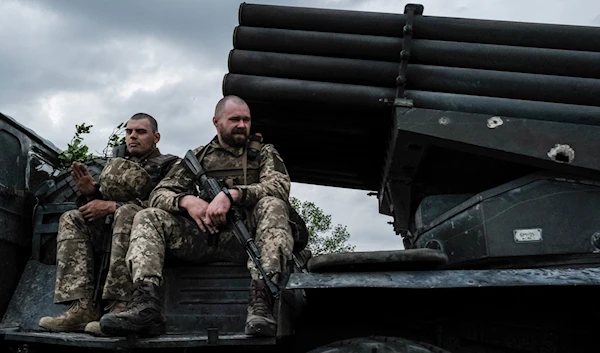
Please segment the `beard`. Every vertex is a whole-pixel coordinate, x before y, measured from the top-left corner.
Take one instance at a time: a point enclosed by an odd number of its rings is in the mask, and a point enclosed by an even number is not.
[[[234,129],[229,133],[222,131],[221,136],[222,140],[230,146],[235,147],[241,147],[245,146],[248,138],[248,132],[244,129]]]

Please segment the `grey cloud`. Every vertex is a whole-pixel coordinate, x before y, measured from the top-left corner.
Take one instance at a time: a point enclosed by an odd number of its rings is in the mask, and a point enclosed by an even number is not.
[[[0,111],[11,116],[60,148],[65,148],[73,135],[75,123],[93,124],[92,132],[85,140],[93,151],[102,151],[112,128],[138,111],[150,113],[158,119],[162,137],[159,146],[163,152],[181,156],[189,149],[205,143],[216,134],[211,122],[214,104],[222,96],[221,87],[222,78],[227,71],[227,56],[232,46],[233,31],[238,22],[238,9],[241,1],[160,1],[156,0],[100,1],[41,0],[19,1],[0,1],[0,74],[3,81],[0,87]],[[332,216],[334,224],[346,224],[357,250],[402,249],[402,240],[388,223],[393,218],[378,214],[376,198],[366,196],[366,191],[348,190],[293,183],[292,195],[304,200],[311,200]],[[518,10],[502,1],[483,2],[472,0],[455,1],[425,0],[425,15],[505,19],[571,24],[600,25],[600,3],[592,1],[566,2],[534,0],[519,2]],[[406,3],[395,1],[321,0],[299,1],[279,1],[269,0],[256,3],[401,13]]]

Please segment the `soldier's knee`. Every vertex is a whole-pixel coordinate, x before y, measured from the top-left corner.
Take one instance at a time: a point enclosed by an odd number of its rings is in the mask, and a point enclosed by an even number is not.
[[[261,214],[273,214],[283,215],[287,216],[289,212],[288,211],[288,207],[286,202],[278,198],[270,196],[261,198],[256,205],[256,211]]]
[[[67,224],[72,224],[79,221],[85,221],[85,220],[82,213],[77,209],[73,209],[65,212],[60,216],[59,223]]]
[[[160,222],[165,216],[168,212],[158,208],[145,208],[145,209],[138,211],[135,215],[133,219],[133,223],[134,225],[142,223],[153,223]]]
[[[64,212],[59,219],[59,232],[57,234],[57,242],[68,239],[73,239],[78,237],[76,233],[70,232],[60,231],[60,230],[71,229],[78,229],[80,228],[79,224],[82,224],[86,222],[85,219],[80,211],[76,209]]]
[[[116,209],[114,216],[115,220],[122,217],[129,217],[133,218],[133,215],[140,211],[140,206],[133,204],[124,204]]]

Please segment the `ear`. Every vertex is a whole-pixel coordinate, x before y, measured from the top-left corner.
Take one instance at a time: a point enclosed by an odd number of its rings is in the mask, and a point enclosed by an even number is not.
[[[214,126],[217,127],[217,123],[218,119],[214,116],[213,115],[212,121]]]
[[[161,137],[159,132],[155,132],[157,133],[154,133],[154,144],[156,144],[160,141],[160,137]]]

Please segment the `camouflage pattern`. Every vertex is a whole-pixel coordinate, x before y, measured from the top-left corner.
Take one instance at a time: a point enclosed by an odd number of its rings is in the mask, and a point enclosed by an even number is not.
[[[58,303],[92,297],[94,287],[93,276],[94,263],[93,258],[93,249],[101,246],[103,232],[108,230],[103,218],[92,222],[87,222],[79,210],[71,210],[62,214],[59,220],[59,225],[57,237],[57,268],[54,302]]]
[[[254,207],[261,198],[269,196],[288,201],[291,181],[280,155],[272,144],[263,144],[259,156],[253,161],[248,160],[247,181],[248,185],[244,185],[242,164],[244,148],[231,147],[226,149],[222,148],[216,137],[206,146],[207,151],[202,161],[203,167],[209,176],[219,179],[228,185],[242,191],[243,197],[239,204],[249,208]],[[176,163],[165,177],[150,194],[150,207],[156,207],[172,212],[181,212],[178,205],[180,198],[186,195],[197,194],[192,174],[186,171],[183,163]],[[194,150],[198,157],[204,147],[200,146]],[[203,194],[199,195],[208,201]]]
[[[122,202],[126,202],[132,200],[143,200],[147,199],[153,187],[151,177],[145,169],[137,163],[124,158],[117,157],[109,160],[102,171],[100,177],[100,191],[105,200],[109,200]]]
[[[147,197],[151,190],[166,173],[172,162],[168,164],[162,163],[165,156],[156,148],[143,158],[115,158],[108,162],[100,175],[101,197],[106,200],[117,201],[117,208],[111,225],[107,225],[104,218],[88,223],[79,210],[72,210],[64,213],[60,218],[57,239],[57,266],[55,295],[54,299],[57,304],[82,298],[91,298],[95,284],[94,277],[94,252],[101,249],[103,235],[112,232],[112,248],[108,275],[104,286],[103,299],[116,299],[125,300],[131,297],[132,286],[128,269],[124,262],[132,221],[135,213],[148,205]],[[118,188],[118,182],[123,182],[125,186]],[[140,197],[127,199],[127,195]],[[125,176],[115,175],[122,172]],[[124,171],[124,167],[131,168]],[[149,175],[156,176],[151,179]]]
[[[135,215],[126,262],[131,265],[132,280],[147,278],[153,278],[156,283],[162,281],[162,271],[166,251],[176,257],[192,262],[228,261],[246,263],[253,278],[259,278],[258,272],[242,246],[237,240],[231,230],[225,229],[218,234],[218,245],[214,247],[208,245],[208,234],[203,233],[185,211],[179,208],[179,199],[186,195],[197,195],[208,201],[204,193],[198,193],[192,175],[187,172],[183,164],[178,162],[150,194],[150,207]],[[267,272],[280,273],[284,264],[290,259],[293,247],[293,239],[288,221],[288,201],[291,182],[283,161],[272,144],[262,144],[259,157],[254,160],[248,160],[246,179],[244,181],[243,166],[245,155],[243,147],[222,148],[216,136],[207,146],[198,147],[194,151],[198,157],[205,154],[201,161],[208,175],[217,178],[231,188],[236,188],[242,192],[242,199],[237,202],[247,210],[246,225],[255,236],[255,242],[262,254],[262,264]]]
[[[281,273],[287,262],[291,259],[294,242],[291,233],[291,228],[288,222],[288,209],[287,204],[283,200],[268,196],[260,199],[254,208],[252,215],[253,222],[256,226],[254,233],[255,235],[255,242],[261,254],[262,258],[261,264],[267,274],[272,274]],[[259,272],[252,260],[248,258],[247,265],[253,279],[260,279]]]
[[[217,246],[209,246],[208,241],[209,235],[201,231],[193,220],[186,216],[174,214],[158,208],[147,208],[135,214],[126,261],[130,266],[133,281],[140,279],[151,279],[157,286],[163,282],[162,271],[166,254],[194,263],[204,263],[218,261],[225,261],[237,263],[246,263],[253,279],[259,279],[259,272],[231,230],[227,228],[219,233]],[[249,229],[255,233],[255,242],[262,256],[262,265],[267,273],[280,273],[284,264],[290,260],[293,244],[290,227],[287,221],[287,206],[284,201],[273,197],[261,198],[251,212],[252,217],[246,223]]]
[[[125,204],[115,211],[113,224],[111,250],[109,268],[103,290],[103,299],[130,301],[133,290],[133,286],[130,273],[125,261],[125,257],[129,247],[129,239],[131,232],[131,227],[135,214],[143,209],[143,207],[135,204]]]

